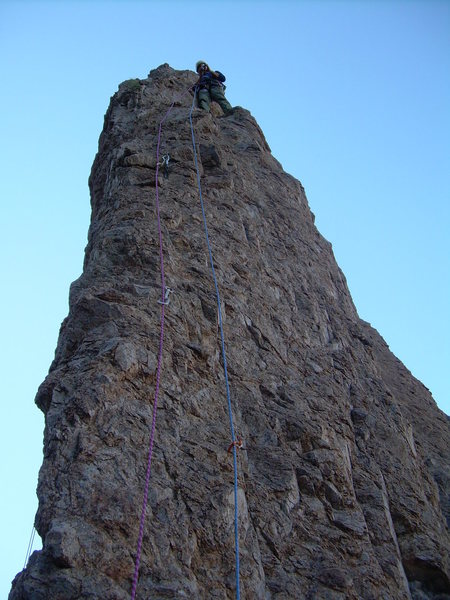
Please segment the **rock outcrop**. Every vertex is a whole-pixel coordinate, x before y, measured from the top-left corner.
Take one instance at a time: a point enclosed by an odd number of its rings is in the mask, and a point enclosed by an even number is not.
[[[449,599],[449,424],[425,387],[394,357],[378,332],[360,320],[330,244],[318,233],[301,184],[281,169],[251,113],[239,107],[226,118],[215,105],[211,114],[195,109],[193,118],[208,225],[221,297],[235,427],[245,444],[238,454],[241,599],[373,600]],[[158,234],[155,215],[155,173],[158,124],[174,99],[179,97],[162,128],[161,153],[170,153],[168,178],[160,171],[159,183],[166,283],[174,291],[166,308],[163,363],[149,499],[137,599],[234,599],[233,464],[227,451],[230,439],[214,290],[205,242],[188,117],[192,97],[183,93],[195,80],[195,74],[162,65],[144,80],[125,81],[111,100],[90,179],[92,217],[82,276],[70,286],[70,312],[62,325],[54,362],[35,399],[45,414],[44,457],[38,484],[39,507],[35,524],[44,544],[14,581],[10,599],[128,599],[130,594],[144,485],[160,329]]]

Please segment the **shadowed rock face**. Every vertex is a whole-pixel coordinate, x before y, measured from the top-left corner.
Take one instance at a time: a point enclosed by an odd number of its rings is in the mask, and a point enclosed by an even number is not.
[[[335,261],[330,244],[318,233],[301,184],[281,169],[249,111],[239,108],[225,118],[215,106],[211,114],[194,111],[203,193],[221,297],[235,426],[246,447],[238,453],[242,599],[392,600],[449,598],[448,533],[449,504],[448,423],[429,393],[392,354],[378,333],[359,319],[343,276]],[[130,595],[144,485],[160,329],[158,234],[155,213],[155,167],[158,124],[174,98],[194,83],[196,74],[162,65],[146,79],[124,82],[110,101],[90,179],[92,215],[83,273],[71,286],[69,315],[62,324],[55,359],[35,401],[45,414],[44,459],[39,477],[36,527],[43,540],[43,550],[33,554],[26,570],[16,577],[9,599],[127,599]],[[159,179],[166,285],[174,290],[166,310],[162,376],[148,509],[137,598],[145,599],[234,598],[233,480],[230,439],[214,290],[204,237],[188,118],[191,96],[186,93],[175,105],[163,127],[161,153],[170,153],[170,177]]]

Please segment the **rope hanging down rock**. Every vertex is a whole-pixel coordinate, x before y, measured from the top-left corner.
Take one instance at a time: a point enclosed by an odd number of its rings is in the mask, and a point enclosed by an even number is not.
[[[156,210],[159,241],[160,270],[161,280],[161,299],[159,302],[161,306],[160,327],[160,334],[154,400],[147,464],[143,503],[142,504],[134,573],[132,582],[131,599],[135,600],[137,584],[138,580],[146,513],[148,498],[153,450],[155,432],[156,428],[156,418],[160,381],[162,362],[162,357],[164,334],[165,307],[168,303],[168,289],[165,285],[164,268],[163,244],[160,214],[158,179],[160,162],[159,158],[162,127],[174,105],[176,101],[175,98],[159,124],[156,155],[156,172],[155,176],[156,202]],[[165,163],[167,167],[168,159],[165,159]],[[187,94],[187,89],[182,95]]]
[[[29,541],[25,559],[24,566],[23,568],[25,569],[28,563],[29,558],[30,558],[34,542],[35,535],[36,531],[34,524],[33,525],[32,530],[30,535],[30,539]]]
[[[163,165],[168,168],[168,156],[163,158],[163,163],[159,160],[162,126],[177,101],[189,91],[190,87],[176,99],[172,103],[159,124],[156,155],[156,164],[155,187],[157,223],[158,230],[161,282],[161,298],[159,302],[161,306],[160,329],[160,336],[152,419],[143,500],[140,521],[134,573],[132,583],[131,600],[135,600],[138,580],[147,505],[149,490],[152,458],[156,425],[156,417],[161,374],[164,333],[165,306],[169,304],[169,295],[172,290],[165,286],[162,230],[161,226],[158,182],[159,166]],[[227,366],[220,295],[214,265],[213,257],[209,237],[201,186],[194,130],[192,120],[192,114],[196,98],[195,93],[190,111],[189,117],[200,201],[211,269],[215,287],[218,310],[222,354],[230,429],[232,442],[228,450],[233,453],[234,478],[234,520],[235,542],[236,594],[236,600],[240,600],[239,532],[238,525],[238,482],[237,449],[242,446],[242,441],[236,439],[234,427]]]
[[[195,93],[189,116],[197,179],[198,188],[205,234],[208,250],[211,269],[215,287],[221,339],[221,345],[228,409],[229,422],[232,442],[230,450],[232,446],[234,473],[234,517],[235,539],[236,599],[240,600],[240,577],[239,554],[238,506],[238,479],[237,456],[237,446],[239,442],[236,438],[235,434],[228,375],[223,326],[220,294],[214,266],[212,251],[209,238],[205,209],[202,194],[194,130],[192,119],[192,115],[195,102]]]

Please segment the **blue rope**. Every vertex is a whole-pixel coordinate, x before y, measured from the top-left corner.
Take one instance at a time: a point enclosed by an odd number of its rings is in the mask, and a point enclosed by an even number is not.
[[[213,257],[209,237],[205,211],[202,194],[195,138],[192,117],[196,94],[195,93],[190,111],[189,117],[197,178],[198,187],[206,239],[208,250],[210,263],[215,287],[218,309],[219,323],[221,338],[221,344],[228,408],[229,421],[232,441],[234,472],[234,503],[235,547],[236,577],[236,599],[240,600],[239,553],[238,514],[238,479],[237,456],[236,441],[232,415],[232,409],[228,377],[222,316],[220,294],[214,266]]]
[[[25,569],[27,566],[29,558],[30,558],[34,542],[34,541],[36,530],[33,523],[32,531],[31,533],[29,542],[26,555],[23,569]]]

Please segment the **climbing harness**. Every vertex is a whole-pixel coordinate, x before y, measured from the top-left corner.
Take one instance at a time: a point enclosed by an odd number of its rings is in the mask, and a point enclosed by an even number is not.
[[[221,345],[228,411],[230,429],[232,442],[231,447],[233,455],[234,485],[234,518],[235,540],[235,556],[236,600],[240,600],[240,575],[239,552],[238,510],[238,479],[237,456],[237,442],[235,434],[228,375],[222,315],[221,302],[218,284],[215,272],[213,257],[209,237],[206,216],[202,194],[199,168],[198,163],[196,144],[192,117],[195,101],[195,93],[189,116],[194,157],[199,195],[203,220],[205,235],[208,251],[210,264],[215,287],[221,339]]]

